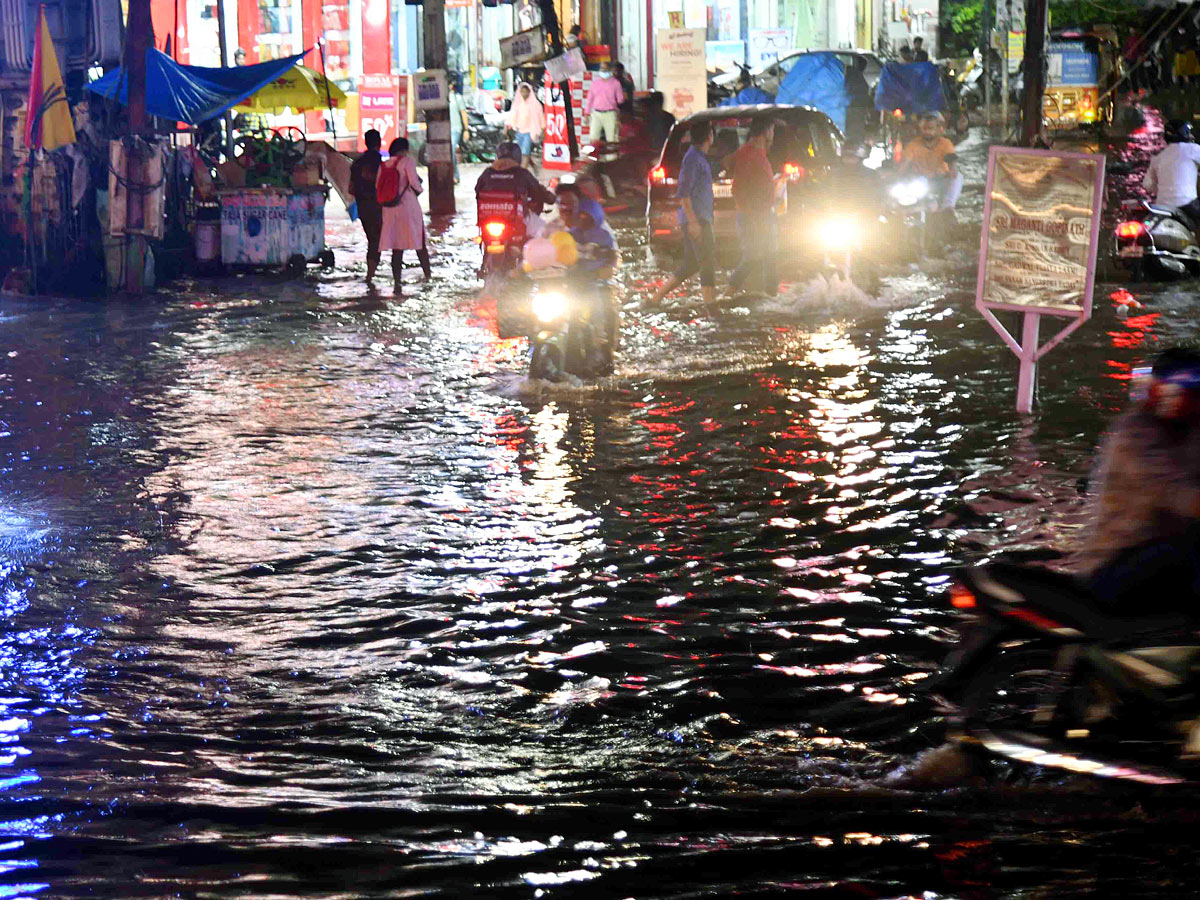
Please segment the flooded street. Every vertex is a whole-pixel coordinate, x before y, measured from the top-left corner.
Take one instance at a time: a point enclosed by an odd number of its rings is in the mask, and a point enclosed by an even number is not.
[[[1,897],[770,897],[949,897],[1191,894],[1198,876],[1193,793],[998,768],[992,780],[917,760],[942,742],[942,722],[919,688],[947,652],[953,619],[945,595],[949,568],[1000,554],[1051,559],[1075,540],[1094,445],[1127,395],[1129,368],[1159,348],[1199,336],[1197,285],[1097,285],[1095,317],[1041,365],[1039,410],[1025,419],[1013,413],[1017,362],[973,308],[977,235],[922,272],[892,273],[876,297],[836,296],[797,282],[778,300],[698,319],[688,300],[651,314],[627,305],[618,373],[598,386],[552,387],[525,382],[524,341],[495,338],[495,307],[477,302],[472,209],[436,235],[433,286],[367,291],[359,226],[343,221],[332,230],[339,268],[286,283],[259,276],[190,282],[148,301],[4,303],[0,404],[4,632],[0,633]],[[620,231],[629,301],[659,277],[632,217]],[[978,224],[986,147],[974,138],[964,148],[964,218]]]

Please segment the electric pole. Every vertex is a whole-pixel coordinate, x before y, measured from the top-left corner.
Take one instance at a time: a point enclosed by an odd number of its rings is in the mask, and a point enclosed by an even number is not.
[[[988,0],[983,0],[981,14],[982,34],[981,38],[982,44],[981,50],[983,55],[983,89],[985,116],[985,120],[989,129],[992,123],[992,117],[991,78],[993,74],[991,36],[993,32],[994,18],[992,3]]]
[[[1045,85],[1045,41],[1048,16],[1048,0],[1026,0],[1026,39],[1023,63],[1024,81],[1024,94],[1022,104],[1022,124],[1021,145],[1028,147],[1034,146],[1040,136],[1043,118],[1043,97]]]
[[[128,81],[128,110],[130,130],[134,135],[144,135],[148,130],[148,121],[146,107],[146,55],[153,43],[153,32],[150,0],[129,0],[124,59]]]
[[[453,215],[456,210],[454,192],[452,155],[455,151],[450,136],[449,88],[447,79],[447,107],[425,110],[427,167],[430,185],[429,210],[431,215]],[[447,50],[445,30],[445,0],[424,0],[424,57],[426,69],[440,69],[445,73],[447,62]]]

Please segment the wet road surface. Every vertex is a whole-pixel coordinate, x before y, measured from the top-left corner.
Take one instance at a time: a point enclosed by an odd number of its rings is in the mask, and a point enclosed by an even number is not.
[[[1132,299],[1100,284],[1095,319],[1044,361],[1039,411],[1025,420],[1013,414],[1016,363],[973,310],[974,250],[967,242],[924,272],[894,274],[871,299],[796,284],[778,301],[697,319],[686,300],[660,313],[627,309],[619,372],[599,386],[558,388],[525,383],[521,342],[495,339],[491,308],[476,302],[469,215],[438,234],[435,286],[365,291],[355,226],[335,228],[339,270],[281,284],[259,276],[194,282],[147,302],[4,304],[0,404],[4,632],[0,633],[1,897],[626,897],[779,896],[924,897],[1190,894],[1197,877],[1194,794],[1034,773],[984,781],[934,764],[914,783],[921,755],[941,743],[941,724],[918,688],[948,649],[947,569],[1001,553],[1043,557],[1073,541],[1093,445],[1125,396],[1130,366],[1162,346],[1197,337],[1195,283],[1133,290]],[[621,230],[630,294],[656,278],[635,228]],[[980,181],[984,149],[963,150],[969,181]]]

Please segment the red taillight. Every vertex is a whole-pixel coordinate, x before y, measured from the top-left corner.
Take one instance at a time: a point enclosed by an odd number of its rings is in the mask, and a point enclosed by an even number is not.
[[[977,605],[977,598],[968,588],[960,584],[954,584],[950,590],[950,603],[954,608],[963,610],[968,609],[974,609]]]
[[[805,171],[803,167],[795,163],[788,162],[783,165],[783,174],[787,176],[792,181],[798,181],[804,177]]]
[[[1126,221],[1118,224],[1115,229],[1117,237],[1123,239],[1136,239],[1142,236],[1146,230],[1142,222],[1136,221]]]
[[[903,117],[903,111],[898,108],[893,111],[893,117],[898,119]]]
[[[650,170],[648,178],[649,177],[650,182],[658,184],[665,183],[667,176],[665,167],[661,166],[656,166]]]
[[[498,240],[503,237],[506,231],[507,227],[506,223],[498,221],[486,222],[484,226],[484,231],[487,236],[494,240]]]

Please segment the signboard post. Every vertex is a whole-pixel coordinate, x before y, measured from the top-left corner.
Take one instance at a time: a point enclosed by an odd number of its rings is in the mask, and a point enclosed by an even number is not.
[[[1020,361],[1016,411],[1026,413],[1032,412],[1038,361],[1090,318],[1101,216],[1105,159],[1102,155],[995,146],[990,149],[976,299],[977,308]],[[1066,318],[1068,323],[1044,344],[1038,345],[1041,316]],[[1004,311],[1020,313],[1023,319],[1019,343],[995,314]]]
[[[656,73],[657,89],[664,94],[665,108],[679,119],[707,107],[707,84],[705,40],[706,30],[702,28],[658,29],[656,38],[658,67]]]
[[[499,41],[502,68],[513,68],[544,59],[545,55],[546,40],[543,28],[539,26],[519,32]]]

